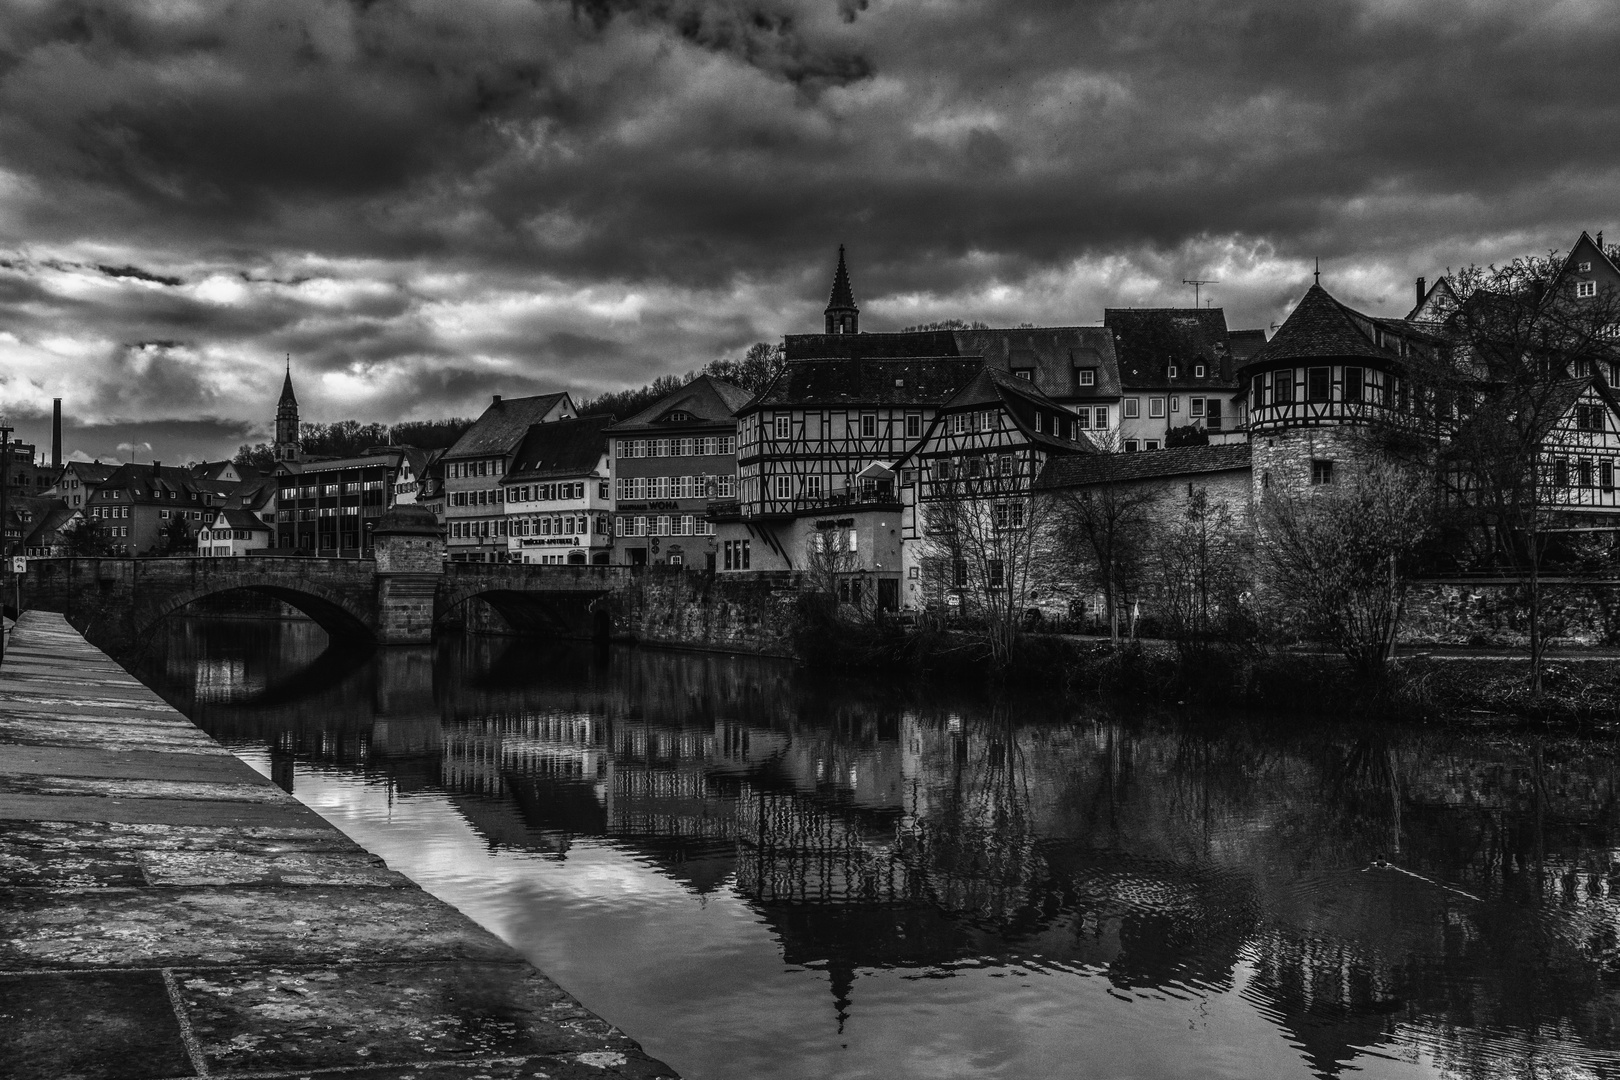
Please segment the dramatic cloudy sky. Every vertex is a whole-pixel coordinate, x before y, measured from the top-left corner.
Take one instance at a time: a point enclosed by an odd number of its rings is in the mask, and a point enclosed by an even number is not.
[[[866,329],[958,316],[1003,325],[1096,323],[1104,306],[1190,303],[1182,277],[1220,279],[1210,292],[1234,326],[1263,326],[1283,317],[1321,257],[1324,285],[1369,311],[1404,314],[1416,275],[1567,246],[1582,227],[1620,235],[1619,3],[1603,0],[544,0],[9,0],[0,7],[0,404],[30,437],[44,437],[50,397],[66,398],[69,450],[179,460],[263,438],[289,352],[307,419],[393,419],[476,413],[492,393],[614,390],[819,325],[837,243],[847,243]]]

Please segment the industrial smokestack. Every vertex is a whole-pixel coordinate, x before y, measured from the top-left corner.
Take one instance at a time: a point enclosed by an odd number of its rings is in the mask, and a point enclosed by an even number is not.
[[[62,466],[62,398],[54,398],[53,404],[52,453],[52,459],[51,463],[54,470],[60,470]]]

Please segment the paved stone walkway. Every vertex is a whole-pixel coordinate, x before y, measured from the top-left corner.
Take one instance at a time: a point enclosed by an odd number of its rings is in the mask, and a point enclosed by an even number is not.
[[[674,1077],[672,1071],[571,998],[499,940],[412,883],[244,764],[87,642],[58,615],[29,612],[15,626],[0,672],[0,1078],[140,1080],[164,1077],[340,1077],[367,1080],[474,1080]]]

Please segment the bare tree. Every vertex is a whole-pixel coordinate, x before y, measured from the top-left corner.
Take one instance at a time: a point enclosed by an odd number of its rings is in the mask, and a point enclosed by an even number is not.
[[[1065,561],[1087,574],[1102,594],[1110,639],[1118,641],[1123,613],[1140,589],[1147,567],[1159,492],[1149,487],[1117,482],[1108,482],[1053,493],[1054,532]]]
[[[873,591],[864,587],[863,575],[859,573],[859,555],[850,529],[831,526],[817,529],[806,541],[804,591],[821,607],[821,615],[829,624],[853,619],[867,621],[876,610],[876,598]]]
[[[963,614],[976,629],[995,669],[1006,670],[1012,663],[1019,637],[1036,595],[1054,584],[1053,501],[991,476],[934,481],[930,500],[924,504],[923,564],[928,592],[937,600],[957,596]]]
[[[1250,591],[1251,549],[1247,531],[1239,528],[1225,502],[1210,500],[1204,488],[1193,488],[1175,516],[1160,526],[1149,570],[1166,634],[1186,657],[1207,652],[1217,644],[1247,640],[1251,622],[1244,599]]]
[[[1392,462],[1375,460],[1344,483],[1304,490],[1269,489],[1261,504],[1260,552],[1268,591],[1268,605],[1308,632],[1334,644],[1364,675],[1376,675],[1392,652],[1409,583],[1435,530],[1435,501],[1432,483],[1418,471]]]
[[[1464,538],[1472,565],[1512,572],[1523,581],[1521,596],[1529,641],[1531,693],[1540,693],[1546,643],[1544,577],[1550,561],[1564,557],[1588,488],[1594,487],[1590,466],[1569,460],[1575,447],[1590,441],[1581,431],[1613,430],[1608,407],[1592,415],[1575,408],[1587,387],[1595,384],[1608,401],[1606,370],[1617,358],[1612,328],[1620,324],[1620,298],[1611,288],[1579,296],[1576,281],[1562,274],[1562,259],[1520,259],[1504,267],[1468,268],[1452,280],[1460,302],[1444,328],[1452,343],[1447,361],[1424,373],[1440,413],[1453,418],[1441,442],[1438,463],[1449,517]],[[1588,423],[1569,423],[1570,416],[1590,416]]]

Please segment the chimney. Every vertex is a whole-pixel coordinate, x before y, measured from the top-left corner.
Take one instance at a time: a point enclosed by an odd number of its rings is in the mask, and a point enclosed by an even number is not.
[[[493,397],[493,406],[497,406],[500,405],[502,400],[501,395],[495,394]]]
[[[1420,276],[1416,280],[1416,294],[1417,304],[1421,305],[1426,295],[1426,279]]]
[[[52,453],[52,470],[60,470],[62,466],[62,398],[54,398],[53,404]]]
[[[161,468],[161,461],[154,459],[152,467],[154,478]]]

